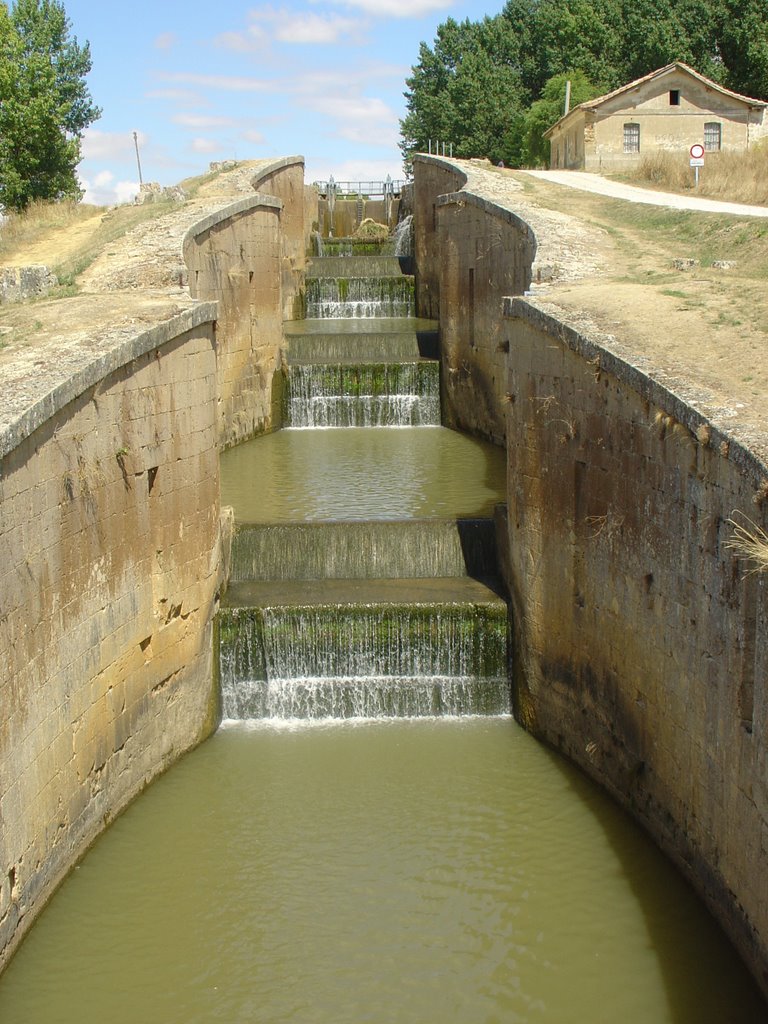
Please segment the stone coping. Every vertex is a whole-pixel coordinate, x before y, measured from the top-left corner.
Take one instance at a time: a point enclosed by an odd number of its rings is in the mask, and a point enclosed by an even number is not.
[[[252,196],[248,196],[229,204],[223,208],[212,213],[195,222],[186,232],[182,241],[182,252],[189,241],[201,235],[217,225],[238,215],[257,208],[273,208],[279,210],[283,209],[283,202],[275,197],[256,193]]]
[[[413,160],[434,165],[457,174],[465,182],[461,188],[437,198],[437,204],[468,202],[530,234],[535,254],[532,266],[532,291],[539,284],[547,282],[575,281],[596,275],[603,265],[596,254],[597,246],[590,244],[590,240],[600,234],[600,229],[588,226],[565,213],[539,208],[529,202],[522,184],[508,176],[501,176],[491,171],[487,161],[460,161],[449,158],[419,154]]]
[[[488,607],[506,616],[507,602],[490,583],[467,577],[442,577],[438,578],[310,579],[279,581],[257,581],[230,583],[221,607],[227,610],[246,609],[260,607],[364,607],[388,605],[429,608],[436,604],[469,608]]]
[[[571,317],[559,307],[551,308],[541,300],[519,297],[507,297],[504,301],[503,314],[506,319],[518,319],[555,338],[600,371],[609,373],[685,427],[699,444],[710,446],[754,478],[757,487],[768,478],[768,465],[764,444],[759,437],[748,434],[743,437],[731,427],[727,428],[695,408],[701,398],[694,386],[675,381],[668,386],[652,368],[642,368],[625,356],[612,350],[613,336],[592,337],[575,316]]]
[[[212,302],[201,302],[137,335],[132,329],[128,336],[110,330],[102,337],[103,352],[94,359],[92,349],[80,349],[82,365],[67,363],[65,378],[30,404],[25,411],[9,422],[0,423],[0,459],[8,454],[48,419],[108,375],[135,359],[204,323],[215,321],[218,303]]]

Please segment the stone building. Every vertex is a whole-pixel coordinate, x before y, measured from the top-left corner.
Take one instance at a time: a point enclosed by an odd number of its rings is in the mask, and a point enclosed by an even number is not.
[[[701,143],[707,151],[744,151],[768,133],[767,103],[732,92],[680,62],[675,62],[602,96],[582,103],[572,109],[545,133],[551,144],[550,167],[600,172],[632,168],[645,154],[661,150],[686,153],[694,143]]]

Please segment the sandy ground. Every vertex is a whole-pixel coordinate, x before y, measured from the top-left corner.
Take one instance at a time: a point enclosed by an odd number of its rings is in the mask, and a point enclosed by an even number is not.
[[[526,188],[526,202],[565,211],[585,227],[591,261],[599,266],[575,280],[562,280],[533,289],[536,299],[562,311],[618,354],[646,370],[716,423],[767,458],[768,454],[768,392],[765,373],[768,344],[768,299],[764,279],[750,277],[749,267],[677,269],[673,261],[691,256],[684,243],[671,250],[629,226],[619,231],[593,231],[601,223],[601,203],[622,201],[618,198],[598,199],[585,192],[550,180],[546,174],[536,179],[526,172],[502,172],[519,183],[533,182],[533,188]],[[664,205],[676,206],[674,197],[658,192]],[[626,202],[631,186],[622,186],[622,197]]]
[[[104,213],[100,212],[92,217],[56,230],[43,239],[26,247],[7,261],[5,265],[15,267],[36,264],[55,266],[65,261],[79,251],[90,239],[102,221]]]

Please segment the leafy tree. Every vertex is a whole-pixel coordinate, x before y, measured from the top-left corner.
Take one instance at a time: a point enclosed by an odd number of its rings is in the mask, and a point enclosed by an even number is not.
[[[621,84],[621,60],[622,26],[616,0],[542,0],[532,3],[526,26],[516,26],[516,31],[524,31],[526,38],[526,48],[531,51],[525,55],[526,67],[525,85],[533,101],[541,98],[546,83],[554,76],[569,70],[581,70],[593,80],[605,83],[608,88]],[[503,12],[508,19],[513,16],[512,6],[508,3]]]
[[[527,165],[549,166],[550,144],[544,137],[544,132],[563,116],[567,81],[571,82],[570,108],[604,93],[605,87],[593,84],[581,70],[572,70],[555,75],[545,85],[540,99],[534,102],[524,116],[523,125],[524,142],[523,159]]]
[[[70,25],[60,0],[17,0],[12,10],[0,1],[0,207],[23,211],[35,199],[56,200],[65,197],[80,198],[81,194],[75,168],[80,161],[82,133],[101,113],[93,104],[84,79],[92,64],[88,44],[81,46],[69,35]]]
[[[718,16],[716,28],[717,44],[726,72],[724,85],[753,98],[768,99],[768,19],[764,0],[725,0],[718,5]]]
[[[715,32],[716,26],[716,11],[720,0],[623,0],[621,13],[623,28],[622,54],[620,64],[622,78],[618,84],[626,83],[677,60],[682,61],[713,80],[721,82],[727,72],[720,58]]]
[[[519,135],[510,130],[517,116],[522,115],[520,74],[516,66],[516,40],[508,25],[498,16],[475,23],[450,19],[438,28],[434,48],[421,43],[418,62],[407,81],[407,115],[401,122],[401,149],[406,162],[413,151],[427,149],[430,140],[452,142],[454,155],[465,157],[484,155],[493,160],[510,159]]]

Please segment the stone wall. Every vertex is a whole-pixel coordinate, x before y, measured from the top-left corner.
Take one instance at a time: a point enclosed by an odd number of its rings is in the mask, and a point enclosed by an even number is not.
[[[415,157],[417,170],[414,194],[415,249],[417,268],[417,308],[420,316],[437,316],[440,322],[443,419],[447,425],[479,433],[499,444],[504,444],[505,428],[503,396],[506,390],[506,346],[499,315],[504,296],[522,294],[530,287],[536,250],[535,236],[527,223],[511,211],[503,209],[462,187],[466,178],[438,158]],[[441,196],[438,189],[448,186],[452,191]]]
[[[768,530],[768,466],[651,378],[523,297],[498,302],[498,288],[487,290],[481,337],[474,344],[505,353],[503,409],[508,456],[508,549],[503,558],[513,613],[515,714],[529,730],[579,765],[637,817],[698,889],[768,993],[768,813],[767,754],[768,584],[728,547],[733,537],[732,517],[746,516]],[[416,238],[435,247],[427,265],[427,298],[438,297],[441,327],[466,318],[467,292],[463,268],[470,264],[472,248],[496,233],[501,212],[464,199],[470,186],[442,201],[436,190],[443,181],[455,192],[451,175],[420,157],[416,162],[417,227]],[[460,403],[462,425],[496,438],[497,429],[485,397],[495,393],[483,379],[473,421],[470,401]],[[478,359],[467,363],[465,389],[469,396],[484,364]],[[448,343],[462,330],[449,326]]]
[[[355,197],[342,199],[336,198],[333,209],[333,219],[331,223],[331,212],[327,199],[321,198],[318,204],[318,228],[323,236],[340,238],[353,236],[362,221],[368,219],[387,226],[393,231],[399,218],[400,198],[390,200],[388,212],[385,199],[364,199],[360,205]]]
[[[291,319],[301,295],[311,228],[305,198],[301,157],[272,162],[252,180],[253,187],[265,190],[239,200],[198,221],[188,230],[183,243],[183,256],[188,269],[189,291],[195,299],[219,301],[217,331],[219,390],[221,400],[219,434],[224,449],[280,425],[280,355],[283,319]]]
[[[631,810],[696,886],[768,991],[767,745],[768,587],[728,546],[733,534],[731,517],[743,515],[768,528],[765,492],[768,468],[659,384],[523,300],[508,302],[505,329],[510,344],[508,427],[510,588],[514,607],[516,715],[528,729],[573,760]]]
[[[418,315],[425,318],[440,319],[440,292],[441,260],[438,239],[438,215],[437,206],[440,197],[459,191],[466,182],[466,174],[456,166],[438,158],[425,157],[421,155],[414,160],[413,213],[414,259],[416,267],[416,303]]]
[[[226,573],[232,516],[219,508],[219,452],[223,445],[275,425],[270,395],[278,361],[283,305],[302,284],[307,204],[301,183],[303,161],[294,158],[265,165],[259,182],[292,198],[289,212],[279,197],[248,193],[247,166],[213,182],[213,190],[113,244],[81,279],[81,296],[34,308],[41,332],[2,366],[6,387],[0,406],[0,861],[0,969],[61,879],[106,825],[160,772],[212,731],[219,719],[212,652],[213,619]],[[182,249],[188,257],[190,286],[197,303],[183,287]]]
[[[0,754],[0,961],[2,965],[61,878],[110,820],[159,772],[211,730],[216,712],[212,687],[211,616],[221,579],[216,365],[212,303],[204,304],[120,345],[76,374],[0,438],[0,506],[3,512],[0,539],[0,662],[3,666]]]
[[[280,221],[282,205],[278,199],[261,195],[243,199],[206,218],[191,229],[184,243],[184,256],[189,272],[189,286],[192,296],[199,299],[217,299],[219,306],[217,324],[219,394],[221,399],[219,415],[219,437],[223,447],[228,447],[279,424],[279,396],[273,396],[273,385],[279,384],[280,350],[282,335],[282,290],[283,260]]]
[[[298,298],[303,288],[307,253],[309,249],[313,218],[317,220],[317,200],[315,191],[304,186],[304,163],[302,158],[293,157],[271,163],[268,168],[254,176],[252,183],[254,189],[279,199],[282,204],[280,220],[282,275],[282,319],[293,319]]]
[[[37,298],[47,295],[57,284],[57,278],[47,266],[41,265],[29,265],[18,267],[0,267],[0,303],[20,302],[32,298]]]

